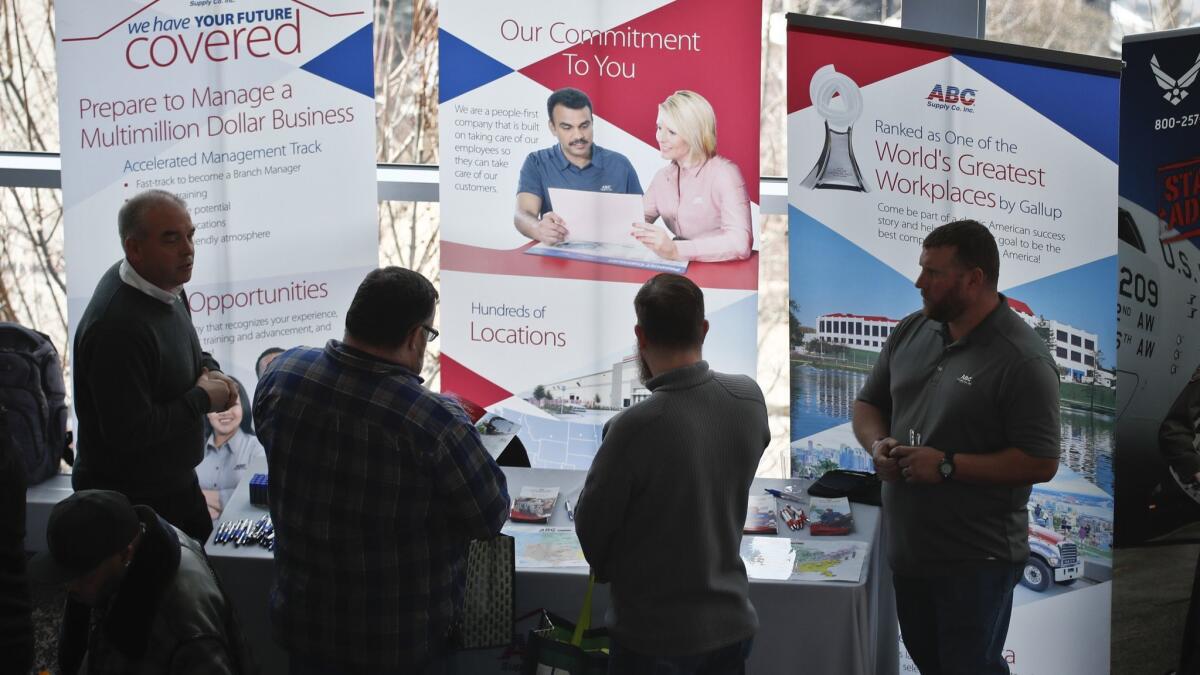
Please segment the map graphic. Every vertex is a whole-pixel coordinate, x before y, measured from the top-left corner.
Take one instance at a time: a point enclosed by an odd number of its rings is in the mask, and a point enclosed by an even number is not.
[[[792,580],[811,581],[843,581],[856,582],[860,580],[862,568],[867,558],[869,543],[854,541],[792,541],[792,549],[795,555],[792,574]]]
[[[774,580],[787,580],[793,567],[789,538],[779,537],[744,536],[740,548],[740,555],[745,565],[747,574],[750,578]]]
[[[580,421],[568,421],[565,425],[557,419],[547,419],[525,414],[519,411],[500,407],[495,413],[516,424],[521,430],[518,434],[527,451],[532,467],[537,468],[588,470],[599,447],[604,420],[594,420],[583,414],[579,415]]]
[[[518,569],[568,567],[587,567],[588,565],[574,530],[570,528],[554,528],[520,529],[516,527],[505,527],[505,533],[515,537],[515,564]]]

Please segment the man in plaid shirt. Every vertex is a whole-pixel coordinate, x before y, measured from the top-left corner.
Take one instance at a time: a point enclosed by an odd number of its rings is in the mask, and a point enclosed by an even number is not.
[[[323,349],[298,348],[287,351],[270,364],[258,386],[254,406],[255,425],[269,459],[270,509],[275,529],[275,579],[270,610],[277,640],[291,653],[291,674],[443,672],[450,625],[462,602],[467,540],[490,538],[499,532],[510,506],[505,477],[484,448],[474,426],[456,401],[423,388],[419,374],[427,343],[439,334],[431,325],[438,294],[428,280],[411,270],[392,267],[372,271],[362,282],[347,314],[344,341],[330,340]]]

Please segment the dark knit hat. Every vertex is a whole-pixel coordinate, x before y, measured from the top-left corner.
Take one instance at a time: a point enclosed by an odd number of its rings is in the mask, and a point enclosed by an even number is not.
[[[140,531],[140,521],[127,497],[119,492],[103,490],[83,490],[75,493],[55,506],[50,515],[46,532],[48,551],[38,554],[29,562],[28,573],[32,580],[48,584],[59,584],[72,581],[93,571],[105,560],[125,549]]]

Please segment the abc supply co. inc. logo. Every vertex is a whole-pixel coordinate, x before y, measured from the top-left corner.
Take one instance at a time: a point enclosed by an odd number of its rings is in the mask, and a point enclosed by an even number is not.
[[[1197,54],[1196,60],[1189,69],[1177,78],[1172,77],[1165,72],[1160,66],[1156,55],[1152,55],[1150,62],[1151,69],[1159,86],[1164,90],[1163,98],[1173,105],[1177,105],[1189,95],[1187,88],[1195,82],[1200,71],[1200,54]]]
[[[948,84],[944,85],[939,83],[934,85],[926,98],[927,106],[938,109],[960,112],[973,113],[978,94],[976,89],[970,88],[961,88]]]

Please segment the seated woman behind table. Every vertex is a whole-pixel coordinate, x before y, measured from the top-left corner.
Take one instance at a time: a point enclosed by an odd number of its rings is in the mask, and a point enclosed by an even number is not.
[[[219,517],[236,488],[246,475],[250,463],[253,459],[266,456],[263,449],[253,432],[251,418],[243,413],[243,405],[248,405],[249,400],[243,385],[232,377],[237,384],[239,395],[238,403],[224,412],[207,414],[206,419],[207,439],[204,458],[196,468],[199,483],[207,501],[210,515],[214,521]]]
[[[633,235],[647,247],[665,259],[713,262],[747,259],[751,252],[752,238],[750,205],[743,177],[734,163],[716,154],[716,122],[714,110],[705,98],[693,91],[682,90],[676,92],[659,105],[656,136],[662,157],[671,162],[658,171],[644,195],[646,223],[634,224]],[[670,233],[651,226],[659,217],[663,219]]]

